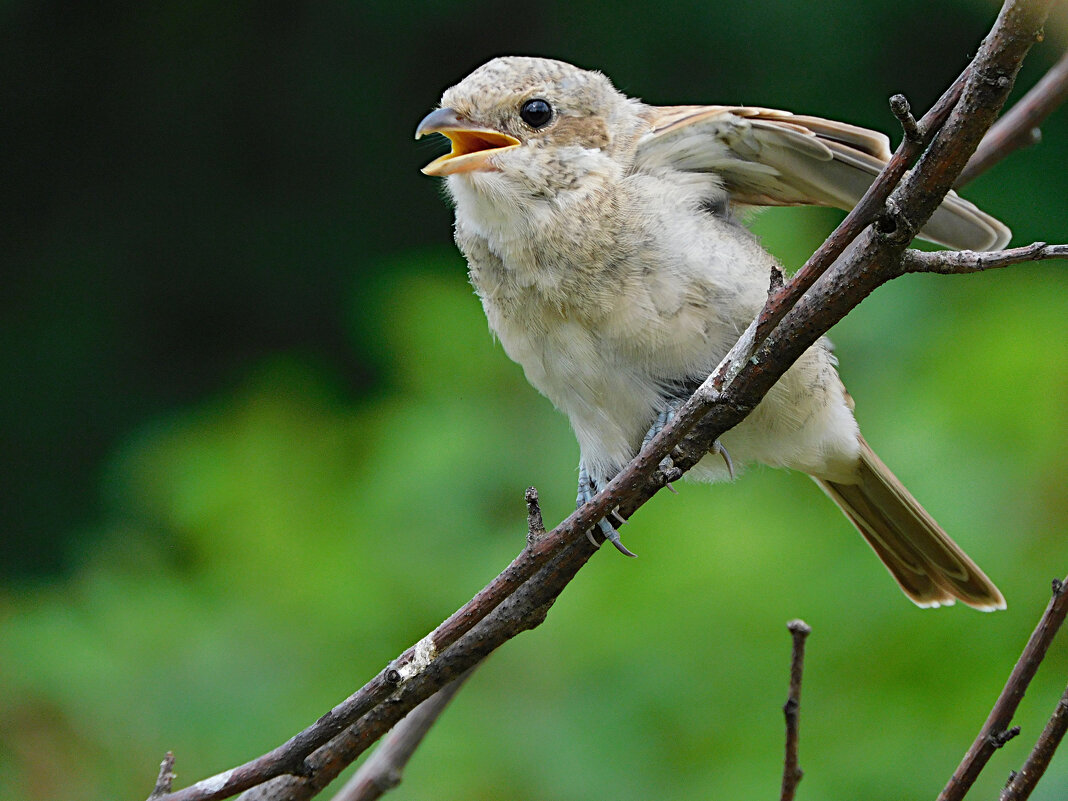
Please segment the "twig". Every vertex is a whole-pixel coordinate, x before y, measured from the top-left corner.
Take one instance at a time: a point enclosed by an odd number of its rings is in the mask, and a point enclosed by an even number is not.
[[[1068,98],[1068,53],[1066,53],[1027,94],[1010,109],[989,131],[956,182],[958,187],[966,184],[1017,150],[1037,143],[1042,137],[1038,127],[1050,114]]]
[[[157,781],[153,790],[149,797],[149,801],[160,798],[171,792],[173,783],[176,776],[173,770],[175,763],[175,757],[172,751],[168,751],[160,764]]]
[[[334,796],[333,801],[373,801],[400,784],[404,768],[429,730],[473,671],[472,669],[441,689],[414,709],[394,727],[382,742],[340,791]]]
[[[1027,246],[991,252],[955,251],[927,252],[909,249],[903,256],[901,262],[904,273],[966,274],[1001,268],[1024,262],[1068,258],[1068,244],[1051,245],[1039,242]]]
[[[797,787],[803,777],[803,773],[799,763],[799,716],[805,642],[812,629],[802,620],[793,620],[786,625],[792,636],[792,655],[790,673],[790,686],[788,698],[783,708],[786,727],[786,742],[781,794],[781,801],[793,801]]]
[[[1000,795],[999,801],[1026,801],[1048,766],[1053,754],[1068,730],[1068,688],[1066,690],[1020,771],[1013,774],[1005,788]]]
[[[1053,580],[1053,596],[1035,630],[1031,636],[985,723],[960,764],[936,801],[958,801],[964,797],[994,752],[1013,736],[1009,724],[1049,646],[1068,612],[1068,593],[1065,582]]]
[[[295,784],[305,789],[286,797],[303,799],[312,795],[414,707],[519,632],[538,626],[556,597],[595,551],[584,533],[617,508],[625,518],[662,488],[667,478],[658,465],[670,452],[680,472],[698,463],[718,436],[744,419],[800,355],[874,289],[901,273],[899,260],[909,240],[867,230],[843,257],[835,260],[855,233],[843,239],[841,225],[822,250],[823,268],[834,260],[834,267],[802,297],[795,291],[779,301],[770,317],[755,320],[714,374],[680,409],[677,415],[599,494],[538,541],[527,546],[497,578],[416,645],[408,649],[357,692],[281,746],[245,764],[165,796],[168,801],[207,801],[225,798],[257,785]],[[991,32],[970,65],[939,104],[919,122],[926,136],[938,126],[927,123],[937,109],[946,121],[915,168],[894,190],[893,201],[919,227],[930,217],[1007,97],[1019,66],[1042,25],[1051,0],[1008,0]],[[869,192],[864,220],[884,207],[882,200],[873,200],[894,185],[878,181],[878,193]],[[753,354],[753,334],[765,319],[780,321]]]

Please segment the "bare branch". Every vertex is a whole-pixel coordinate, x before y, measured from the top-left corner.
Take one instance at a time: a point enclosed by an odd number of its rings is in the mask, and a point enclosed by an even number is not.
[[[915,250],[907,250],[902,258],[902,268],[905,273],[965,274],[1006,267],[1024,262],[1068,258],[1068,244],[1050,245],[1040,242],[1025,246],[992,252],[950,251],[926,252]]]
[[[1053,754],[1068,730],[1068,689],[1066,689],[1024,765],[1019,772],[1014,773],[999,797],[999,801],[1025,801],[1029,797],[1048,766]]]
[[[1017,150],[1037,143],[1041,138],[1040,125],[1050,114],[1068,98],[1068,53],[1065,53],[1037,84],[992,127],[959,177],[956,186],[961,186],[971,181]]]
[[[371,801],[380,797],[400,783],[404,768],[429,730],[473,671],[472,669],[425,700],[397,724],[346,784],[334,797],[333,801]]]
[[[965,796],[994,752],[1019,731],[1017,726],[1014,732],[1009,728],[1012,718],[1049,646],[1068,613],[1068,592],[1064,581],[1054,580],[1052,598],[1036,629],[1032,634],[984,725],[962,761],[936,801],[958,801]]]
[[[792,654],[790,674],[790,686],[788,698],[783,708],[786,725],[786,742],[781,795],[781,801],[793,801],[797,787],[803,777],[799,762],[799,716],[805,642],[812,629],[802,620],[792,620],[787,626],[792,636]]]

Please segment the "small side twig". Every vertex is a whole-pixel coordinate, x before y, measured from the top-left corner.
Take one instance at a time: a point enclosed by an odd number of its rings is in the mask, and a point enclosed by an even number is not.
[[[960,801],[971,787],[994,752],[1011,737],[1009,724],[1049,646],[1068,613],[1068,586],[1064,581],[1053,580],[1053,597],[1023,651],[984,725],[962,761],[936,801]]]
[[[999,801],[1026,801],[1043,775],[1054,753],[1068,730],[1068,689],[1066,689],[1053,713],[1020,771],[1014,773],[999,797]]]
[[[532,545],[546,536],[546,531],[540,506],[538,493],[536,487],[530,486],[525,492],[525,500],[527,507],[527,520],[528,526],[527,539],[528,545]]]
[[[176,776],[173,770],[175,763],[175,757],[173,752],[168,751],[165,755],[160,765],[158,777],[154,788],[147,801],[152,801],[165,795],[172,791],[173,782]]]
[[[898,120],[902,127],[904,136],[908,141],[917,143],[922,141],[923,135],[911,110],[909,102],[903,94],[894,94],[889,101],[891,111]]]
[[[804,775],[799,763],[799,726],[800,696],[802,679],[805,641],[812,629],[803,621],[798,619],[789,622],[787,626],[792,636],[793,646],[790,673],[790,686],[788,698],[783,708],[786,726],[786,741],[781,796],[781,801],[793,801],[797,787]]]
[[[1052,112],[1068,98],[1068,53],[1066,53],[1029,92],[1006,113],[988,132],[955,183],[958,187],[966,184],[1017,150],[1037,143],[1042,137],[1038,127]]]
[[[441,689],[414,709],[394,727],[377,748],[339,792],[334,796],[333,801],[373,801],[400,784],[405,767],[429,730],[464,683],[475,670],[472,668]]]
[[[1050,244],[1038,242],[1030,245],[998,251],[979,252],[969,251],[947,251],[927,252],[915,250],[908,250],[902,255],[901,262],[902,273],[911,273],[966,274],[1001,268],[1024,262],[1063,258],[1068,258],[1068,244]]]

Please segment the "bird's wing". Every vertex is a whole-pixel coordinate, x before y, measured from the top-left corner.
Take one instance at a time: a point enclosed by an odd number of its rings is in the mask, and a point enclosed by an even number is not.
[[[652,129],[638,141],[635,170],[667,169],[716,175],[735,202],[748,205],[824,205],[849,210],[857,203],[891,155],[887,136],[849,124],[765,108],[728,106],[650,107],[647,115]],[[956,249],[987,250],[1004,247],[1012,235],[1007,227],[951,191],[920,234],[923,238]]]

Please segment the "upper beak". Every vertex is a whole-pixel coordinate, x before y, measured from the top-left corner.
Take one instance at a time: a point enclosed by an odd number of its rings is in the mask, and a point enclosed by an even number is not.
[[[433,176],[441,176],[481,169],[493,169],[488,160],[504,150],[520,145],[520,140],[495,130],[475,126],[451,108],[444,107],[430,113],[419,123],[415,135],[416,139],[431,133],[440,133],[450,140],[452,147],[450,152],[436,159],[422,168],[422,173]]]

